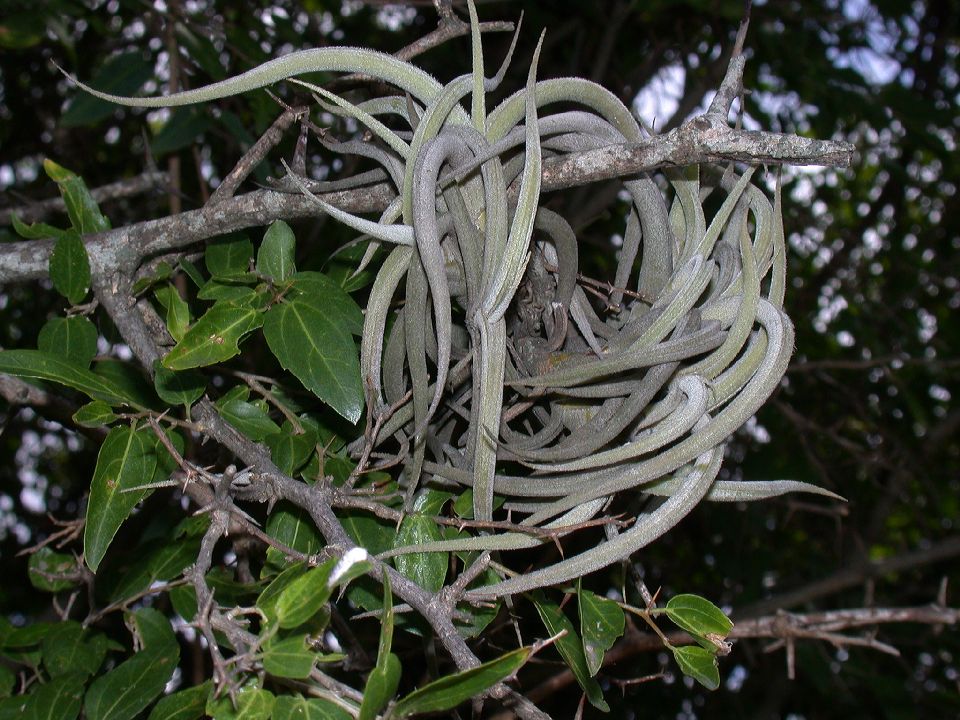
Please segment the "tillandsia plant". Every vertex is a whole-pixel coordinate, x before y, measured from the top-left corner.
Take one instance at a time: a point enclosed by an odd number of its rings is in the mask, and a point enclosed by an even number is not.
[[[294,52],[220,83],[162,97],[119,97],[76,83],[99,98],[129,106],[158,108],[212,101],[289,79],[313,94],[320,110],[360,124],[366,137],[341,140],[310,122],[308,111],[288,111],[331,152],[362,157],[375,167],[339,180],[316,182],[305,177],[302,154],[264,197],[300,196],[298,215],[327,214],[360,234],[335,254],[358,259],[352,273],[339,277],[297,269],[296,237],[276,212],[256,254],[248,238],[228,234],[222,194],[197,216],[198,230],[171,237],[161,228],[134,253],[108,241],[84,245],[81,235],[110,229],[80,179],[50,162],[47,170],[63,189],[73,228],[18,227],[25,236],[56,236],[49,275],[74,308],[34,350],[0,351],[0,372],[63,383],[91,396],[75,420],[89,426],[111,425],[94,475],[84,533],[84,563],[96,572],[126,516],[153,489],[174,484],[204,510],[203,522],[183,526],[185,562],[159,580],[187,579],[168,591],[178,614],[196,620],[213,657],[216,686],[198,694],[200,710],[222,717],[247,706],[281,718],[314,701],[273,696],[263,678],[293,678],[336,711],[363,718],[442,711],[480,693],[511,694],[501,681],[517,671],[532,651],[525,647],[483,664],[466,642],[494,618],[503,598],[527,593],[593,705],[606,707],[595,676],[624,625],[624,608],[579,586],[583,576],[623,561],[668,531],[701,502],[758,500],[794,491],[828,493],[801,482],[717,480],[728,441],[778,387],[793,348],[792,325],[783,310],[787,266],[780,196],[755,185],[756,162],[830,162],[846,148],[726,127],[744,59],[738,50],[709,112],[665,136],[655,136],[609,91],[583,78],[537,79],[538,46],[524,87],[488,111],[487,94],[500,86],[512,55],[487,79],[478,20],[471,1],[473,71],[443,85],[414,65],[373,50],[335,47]],[[577,233],[561,212],[547,207],[544,190],[620,174],[629,204],[613,277],[602,283],[581,276]],[[320,648],[334,590],[350,581],[349,611],[369,610],[383,623],[376,663],[362,694],[315,667],[343,659]],[[662,611],[698,640],[700,647],[672,648],[682,670],[710,688],[719,684],[715,659],[731,626],[725,615],[704,599],[681,594],[662,607],[626,608],[650,622]],[[401,665],[391,648],[395,594],[427,622],[407,621],[407,629],[435,634],[459,670],[396,701]],[[97,334],[78,310],[92,279],[96,297],[152,380],[163,411],[105,373],[89,369]],[[269,546],[258,581],[227,577],[213,568],[215,545],[231,531]],[[293,76],[314,71],[356,73],[394,89],[358,103]],[[261,328],[269,350],[292,377],[275,378],[223,368]],[[135,615],[147,651],[167,663],[175,647],[154,638],[155,610]],[[532,568],[527,550],[582,534],[593,540],[568,558],[542,553]],[[366,219],[335,204],[349,193],[381,196],[380,218]],[[106,718],[99,709],[122,678],[106,673],[87,691],[87,715]],[[186,447],[213,439],[233,457],[218,468],[201,466]],[[580,632],[544,589],[577,587]],[[321,404],[358,428],[354,435],[329,429]],[[169,278],[178,271],[197,283],[196,296],[185,299]],[[183,249],[206,238],[204,276]],[[267,504],[265,530],[236,502]],[[514,694],[517,713],[537,716]],[[234,188],[250,163],[224,183]],[[140,694],[151,703],[163,685]]]

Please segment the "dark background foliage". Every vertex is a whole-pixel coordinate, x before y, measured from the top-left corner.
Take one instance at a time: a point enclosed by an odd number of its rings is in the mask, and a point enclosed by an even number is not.
[[[785,306],[797,326],[797,351],[782,389],[741,434],[723,473],[753,479],[795,479],[814,482],[848,498],[846,505],[791,496],[762,504],[700,507],[672,533],[635,559],[650,588],[699,593],[737,614],[760,611],[919,605],[935,601],[943,579],[955,581],[960,542],[960,409],[957,405],[960,214],[957,196],[958,67],[960,10],[955,2],[821,1],[757,3],[751,14],[744,125],[855,142],[859,152],[851,169],[786,169],[783,174],[790,282]],[[102,205],[114,226],[200,206],[218,181],[278,114],[275,102],[261,91],[198,108],[146,113],[96,104],[69,88],[51,60],[103,88],[108,71],[117,92],[165,88],[172,71],[181,87],[196,87],[294,49],[344,43],[393,52],[435,27],[432,3],[277,1],[264,6],[208,0],[7,2],[0,25],[0,189],[7,207],[54,194],[39,165],[46,156],[79,173],[91,188],[158,167],[173,175],[172,187]],[[721,665],[724,686],[711,694],[677,676],[607,692],[615,717],[949,717],[959,712],[957,634],[906,625],[883,627],[879,637],[901,649],[899,658],[817,642],[798,643],[795,680],[787,680],[783,649],[766,654],[764,641],[742,641]],[[515,20],[522,9],[524,27],[504,92],[521,87],[539,31],[547,28],[539,76],[583,75],[603,84],[637,109],[656,129],[670,129],[700,107],[721,78],[743,6],[737,0],[571,2],[481,2],[482,20]],[[16,553],[53,530],[49,515],[66,520],[80,514],[99,441],[62,428],[70,409],[2,407],[0,482],[0,612],[19,621],[38,618],[48,599],[26,583],[26,559]],[[613,265],[610,237],[623,222],[615,182],[567,192],[553,200],[588,241],[580,247],[585,271],[601,278]],[[7,286],[0,295],[0,347],[32,347],[42,320],[58,310],[56,297],[33,286]],[[461,37],[415,60],[445,81],[469,66],[469,43]],[[314,223],[297,228],[305,268],[339,237],[330,224]],[[668,661],[664,653],[643,653],[608,670],[610,683],[655,673]],[[541,703],[559,717],[570,716],[579,692],[571,685]],[[291,134],[256,176],[263,181],[293,151]],[[488,67],[499,61],[510,38],[488,36]],[[897,572],[874,574],[870,564],[907,555]],[[307,165],[322,175],[329,159],[314,148]],[[520,623],[527,641],[538,633],[528,608]],[[156,496],[143,514],[177,512]],[[547,678],[561,669],[550,661],[528,676]],[[508,624],[490,640],[510,647],[512,632]],[[593,580],[598,589],[620,582],[615,574]],[[276,90],[295,101],[294,86]],[[405,649],[414,658],[421,650],[415,641]]]

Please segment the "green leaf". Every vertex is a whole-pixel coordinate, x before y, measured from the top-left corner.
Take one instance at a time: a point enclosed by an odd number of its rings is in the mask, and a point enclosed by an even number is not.
[[[265,441],[270,448],[273,461],[285,474],[292,476],[309,460],[311,454],[315,451],[318,440],[317,434],[310,427],[304,427],[304,432],[300,434],[293,433],[287,422],[279,433],[274,433],[266,437]]]
[[[114,56],[107,60],[91,79],[90,84],[101,91],[127,96],[135,94],[153,74],[153,62],[141,51],[133,51]],[[110,116],[118,110],[116,105],[85,93],[73,93],[72,99],[65,112],[61,115],[59,124],[65,128],[77,127],[83,125],[92,125]]]
[[[22,237],[28,239],[43,239],[52,238],[57,239],[71,232],[71,230],[63,230],[42,222],[36,222],[29,225],[20,220],[15,213],[11,215],[11,223],[16,233]]]
[[[277,617],[281,628],[293,628],[307,622],[324,606],[331,594],[332,588],[328,581],[337,560],[329,560],[292,581],[282,592],[276,602]]]
[[[700,646],[692,645],[671,648],[675,659],[684,675],[690,677],[709,690],[715,690],[719,687],[720,681],[717,659],[714,653]]]
[[[218,302],[203,315],[186,333],[182,339],[162,360],[164,366],[171,370],[181,370],[210,365],[232,358],[240,352],[238,345],[244,336],[261,325],[263,317],[259,312],[247,307],[240,307],[230,303]]]
[[[236,278],[240,276],[244,276],[248,273],[253,255],[253,245],[244,234],[234,233],[216,239],[208,243],[204,258],[206,267],[211,276],[215,278]]]
[[[393,557],[395,568],[402,574],[415,582],[428,592],[437,592],[443,587],[448,564],[448,553],[432,552],[430,553],[409,553]],[[443,536],[436,522],[431,518],[417,512],[404,517],[394,543],[394,548],[441,540]]]
[[[283,367],[293,373],[306,388],[350,422],[355,423],[359,420],[363,409],[363,393],[360,378],[360,368],[355,344],[350,335],[344,331],[339,320],[311,305],[295,299],[274,306],[266,312],[264,320],[264,335],[271,350]]]
[[[160,404],[152,385],[147,378],[140,365],[115,359],[109,358],[95,362],[91,369],[97,376],[112,384],[124,393],[134,404],[155,409],[160,409]]]
[[[578,603],[581,633],[585,658],[590,675],[595,676],[602,666],[604,654],[625,631],[625,617],[623,609],[613,601],[582,588],[578,580]]]
[[[61,355],[78,364],[87,368],[97,352],[97,345],[98,333],[96,327],[88,318],[80,316],[54,317],[47,321],[41,329],[38,338],[38,349],[43,352]]]
[[[179,648],[168,620],[156,610],[145,608],[138,611],[134,616],[144,648],[112,670],[94,681],[88,690],[84,705],[87,720],[130,720],[146,708],[164,689],[179,661]]]
[[[398,688],[402,670],[400,661],[397,655],[389,653],[381,664],[379,660],[377,665],[371,672],[367,679],[363,694],[363,699],[357,720],[373,720],[376,716],[396,694]]]
[[[63,676],[75,671],[87,676],[96,674],[106,655],[107,642],[105,637],[82,627],[79,623],[72,621],[58,623],[44,638],[41,645],[44,666],[52,677]]]
[[[251,685],[240,688],[236,695],[236,708],[230,697],[225,695],[219,698],[210,697],[206,706],[206,713],[216,720],[267,720],[271,716],[276,698],[270,691],[264,690]]]
[[[670,619],[681,628],[694,635],[705,636],[709,634],[725,637],[733,627],[732,621],[715,605],[705,598],[692,594],[680,594],[670,599],[665,608],[665,612]]]
[[[310,674],[316,660],[316,655],[307,645],[307,634],[301,634],[296,636],[270,642],[263,651],[262,658],[264,670],[273,676],[299,679],[306,679]]]
[[[277,697],[272,716],[272,720],[351,720],[352,716],[343,709],[329,700],[318,698],[307,699],[303,697],[284,695]]]
[[[25,698],[25,702],[22,707],[22,716],[31,720],[72,720],[77,717],[80,711],[84,693],[84,688],[88,674],[80,671],[59,676],[44,684],[37,687]]]
[[[276,576],[261,593],[256,601],[256,606],[271,620],[276,619],[278,601],[283,592],[296,580],[306,573],[308,569],[304,563],[295,563]]]
[[[282,501],[276,505],[267,522],[266,531],[269,536],[282,543],[307,555],[315,554],[323,547],[324,543],[320,534],[307,511],[286,501]]]
[[[133,563],[120,574],[111,573],[110,577],[98,582],[98,590],[106,594],[111,602],[120,602],[145,590],[155,583],[167,581],[179,576],[191,563],[195,562],[200,543],[198,538],[193,537],[174,542],[165,539],[140,547],[134,556]]]
[[[235,282],[226,282],[212,279],[203,284],[196,295],[201,300],[228,301],[240,306],[246,305],[248,300],[255,294],[253,289],[247,284],[242,284]]]
[[[165,368],[158,359],[154,366],[154,387],[161,400],[172,405],[191,405],[202,396],[206,389],[207,382],[205,377],[201,372],[194,370],[188,370],[177,372]]]
[[[114,422],[117,418],[108,404],[99,400],[95,400],[81,406],[72,416],[74,422],[84,427],[100,427]]]
[[[146,432],[122,427],[112,429],[100,449],[91,487],[84,533],[84,554],[87,565],[95,572],[116,532],[138,502],[149,494],[150,490],[127,492],[123,490],[151,482],[157,463],[156,438]]]
[[[161,699],[154,707],[147,720],[198,720],[204,717],[207,698],[213,690],[213,683],[208,680],[202,684],[173,693]]]
[[[93,398],[117,405],[130,404],[132,400],[125,391],[114,383],[71,361],[53,354],[32,350],[1,350],[0,355],[0,372],[20,377],[52,381],[78,390]]]
[[[73,555],[54,551],[48,545],[31,554],[28,564],[28,573],[31,584],[38,589],[49,592],[56,592],[70,588],[76,585],[80,582],[78,563]]]
[[[195,108],[180,108],[173,111],[168,120],[156,133],[150,145],[153,156],[158,158],[194,144],[199,138],[210,126],[210,120],[204,112]]]
[[[65,234],[56,240],[49,262],[49,272],[51,280],[56,290],[62,294],[73,305],[79,304],[86,296],[90,286],[91,278],[89,261],[83,242],[77,233],[72,231]]]
[[[173,273],[173,268],[167,261],[161,261],[156,264],[151,275],[142,277],[135,281],[131,288],[131,292],[134,296],[138,296],[146,290],[154,285],[170,278]]]
[[[110,222],[101,212],[82,178],[51,160],[45,159],[42,166],[49,177],[57,183],[66,206],[67,213],[78,240],[80,235],[102,232],[110,229]],[[87,263],[87,275],[89,284],[89,267]]]
[[[534,599],[535,606],[550,636],[554,636],[565,630],[565,635],[556,640],[555,645],[566,663],[585,692],[588,699],[593,706],[605,712],[609,712],[609,707],[603,697],[603,693],[597,681],[591,676],[584,652],[583,645],[572,623],[557,605],[548,601],[542,593],[536,593]]]
[[[155,289],[155,295],[165,311],[165,323],[168,331],[175,341],[179,342],[186,333],[191,320],[188,306],[174,285],[168,284]]]
[[[498,658],[471,669],[453,674],[434,681],[400,699],[395,705],[392,711],[392,717],[402,718],[417,714],[451,710],[460,704],[478,695],[514,674],[526,661],[530,653],[530,648],[523,647],[510,652]]]
[[[274,421],[270,419],[266,411],[256,404],[236,398],[222,403],[217,402],[217,408],[221,416],[250,439],[259,442],[268,436],[279,432],[280,428]]]
[[[326,275],[318,272],[297,272],[292,278],[290,296],[311,305],[324,312],[328,316],[340,322],[346,332],[356,336],[361,336],[364,319],[362,311],[355,301],[332,279]]]
[[[392,591],[388,573],[384,570],[382,577],[383,591],[383,611],[376,666],[367,678],[358,720],[373,720],[394,695],[399,685],[401,671],[399,659],[391,652],[394,621]]]
[[[265,234],[257,255],[256,270],[260,275],[271,278],[276,282],[281,282],[288,279],[295,271],[295,249],[296,241],[293,231],[283,220],[277,220],[270,225]]]
[[[344,512],[340,519],[344,529],[357,544],[365,549],[372,555],[377,555],[387,550],[392,549],[396,534],[393,526],[378,518],[365,512],[352,510]]]

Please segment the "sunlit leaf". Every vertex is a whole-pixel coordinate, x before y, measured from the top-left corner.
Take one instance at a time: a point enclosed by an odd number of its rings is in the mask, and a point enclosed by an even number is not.
[[[683,629],[695,635],[704,636],[711,634],[725,637],[733,627],[732,621],[715,605],[705,598],[691,594],[679,594],[670,599],[666,605],[665,612],[670,619]]]
[[[239,353],[239,343],[244,336],[261,325],[264,317],[255,310],[225,302],[218,302],[191,326],[181,340],[163,359],[163,365],[171,370],[181,370],[211,365],[231,358]]]

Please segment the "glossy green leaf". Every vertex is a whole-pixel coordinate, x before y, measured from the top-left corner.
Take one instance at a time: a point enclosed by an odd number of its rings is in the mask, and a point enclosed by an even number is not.
[[[274,433],[266,437],[265,441],[270,448],[273,461],[284,473],[292,476],[305,464],[316,449],[318,438],[317,434],[311,429],[307,427],[303,433],[296,434],[290,430],[288,422],[284,426],[279,433]]]
[[[100,69],[94,73],[90,81],[98,89],[122,95],[134,95],[153,74],[153,63],[149,55],[140,50],[136,50],[111,57],[105,61]],[[63,127],[68,128],[94,124],[110,116],[117,111],[118,106],[85,93],[74,93],[67,109],[59,118],[59,124]]]
[[[83,672],[74,672],[59,676],[42,685],[35,688],[25,699],[22,709],[22,716],[31,720],[72,720],[79,715],[84,694],[84,688],[88,674]]]
[[[392,717],[402,718],[421,713],[438,712],[451,710],[460,704],[482,693],[515,673],[526,661],[530,653],[530,648],[520,648],[474,668],[441,678],[422,687],[397,701],[392,711]]]
[[[610,649],[618,638],[623,634],[625,627],[625,617],[623,609],[613,601],[599,596],[589,590],[583,589],[578,581],[578,602],[580,625],[584,654],[590,675],[594,677],[601,668],[605,652]]]
[[[145,608],[138,611],[134,617],[144,648],[109,672],[93,681],[87,693],[84,704],[85,715],[90,720],[130,720],[146,708],[164,689],[179,661],[179,647],[168,620],[156,610]]]
[[[173,339],[178,342],[184,338],[191,320],[189,308],[174,285],[168,284],[157,288],[154,292],[165,312],[165,323],[168,331]]]
[[[555,641],[555,646],[583,689],[590,703],[595,707],[605,712],[609,712],[609,707],[604,698],[599,683],[591,676],[584,652],[583,645],[572,623],[557,605],[547,600],[542,593],[537,593],[534,599],[535,606],[550,636],[554,636],[565,630],[566,634]]]
[[[321,536],[309,514],[306,510],[287,502],[280,502],[274,508],[267,522],[266,529],[267,534],[286,545],[307,555],[311,555],[320,551],[324,544]]]
[[[149,494],[151,490],[123,491],[149,482],[152,478],[157,465],[156,438],[148,431],[138,431],[125,427],[112,429],[100,449],[91,487],[84,533],[84,555],[87,565],[95,572],[116,532],[138,502]]]
[[[154,707],[147,720],[198,720],[204,717],[207,699],[213,689],[213,682],[208,680],[202,684],[173,693],[161,699]]]
[[[215,720],[268,720],[271,716],[276,699],[272,692],[257,687],[247,686],[240,689],[235,695],[236,706],[227,694],[219,698],[209,697],[205,712]]]
[[[252,440],[259,442],[268,436],[279,432],[280,428],[269,416],[263,408],[256,404],[239,399],[231,399],[223,403],[217,402],[217,409],[222,417]]]
[[[264,335],[271,350],[283,367],[293,373],[304,386],[351,423],[356,423],[361,415],[364,401],[360,378],[360,370],[356,347],[351,336],[343,330],[340,321],[310,304],[295,299],[274,306],[266,313],[264,321]]]
[[[705,598],[691,594],[681,594],[670,599],[666,605],[665,612],[672,621],[686,631],[694,635],[705,636],[709,634],[725,637],[733,627],[732,621],[715,605]]]
[[[700,646],[693,645],[672,648],[673,655],[682,672],[709,690],[715,690],[719,687],[720,679],[717,660],[714,653]]]
[[[211,279],[201,286],[197,294],[198,299],[217,301],[228,301],[238,305],[244,305],[254,295],[254,291],[249,285],[238,282],[228,282]]]
[[[206,389],[207,381],[205,376],[200,372],[195,370],[173,371],[166,368],[157,360],[154,367],[154,389],[161,400],[172,405],[191,405],[202,396]]]
[[[361,336],[363,325],[363,313],[355,301],[332,279],[323,273],[307,271],[297,273],[292,277],[290,293],[292,298],[298,299],[321,310],[333,320],[338,321],[346,332],[356,336]]]
[[[43,352],[65,356],[69,360],[87,368],[97,352],[98,333],[96,327],[88,318],[80,316],[54,317],[47,321],[41,329],[38,338],[38,349]]]
[[[41,646],[44,666],[51,676],[62,676],[77,671],[87,676],[95,674],[104,660],[107,650],[107,642],[105,637],[81,626],[79,622],[67,621],[58,624],[44,637]]]
[[[77,560],[73,555],[54,551],[48,545],[31,554],[28,563],[28,573],[31,584],[38,589],[49,592],[56,592],[67,589],[76,585],[81,581]]]
[[[20,377],[52,381],[78,390],[93,398],[113,404],[127,404],[131,401],[126,392],[121,388],[84,367],[57,355],[34,350],[1,350],[0,355],[0,372]]]
[[[276,602],[277,616],[281,628],[293,628],[307,622],[320,610],[330,597],[332,589],[327,583],[337,560],[329,560],[292,581],[282,592]]]
[[[111,423],[115,421],[117,417],[113,412],[109,404],[99,400],[95,400],[81,406],[73,415],[72,418],[78,425],[85,427],[100,427]]]
[[[215,239],[208,243],[204,258],[206,267],[211,276],[215,278],[233,278],[246,275],[250,268],[250,262],[253,256],[253,245],[245,235],[239,234],[232,234]]]
[[[49,262],[49,271],[51,280],[56,290],[66,297],[72,305],[76,305],[83,301],[89,291],[91,280],[91,275],[89,262],[84,245],[79,235],[75,232],[70,232],[60,237],[55,243]]]
[[[261,314],[251,308],[238,306],[230,303],[218,302],[203,315],[186,333],[180,342],[163,358],[163,365],[171,370],[181,370],[211,365],[232,358],[240,352],[238,345],[244,336],[261,325],[263,318]]]
[[[265,234],[257,255],[256,270],[260,275],[271,278],[276,282],[282,282],[295,273],[295,252],[296,240],[292,230],[283,220],[277,220],[270,225]]]
[[[331,701],[320,698],[305,698],[297,696],[284,695],[277,697],[273,711],[272,720],[351,720],[352,716],[345,710]]]
[[[280,597],[287,588],[296,580],[305,574],[309,570],[304,563],[297,563],[287,568],[273,579],[270,583],[260,594],[256,601],[256,606],[271,619],[277,619],[277,605]]]
[[[45,158],[43,165],[46,174],[58,184],[73,229],[80,235],[102,232],[110,229],[110,222],[101,212],[82,178],[51,160]],[[89,265],[87,264],[88,282],[89,280]]]
[[[349,534],[352,540],[365,549],[372,555],[376,555],[392,548],[396,533],[393,527],[377,517],[361,511],[346,511],[340,518],[345,531]]]
[[[263,650],[262,659],[264,670],[273,676],[299,679],[308,678],[316,660],[316,654],[307,645],[307,634],[301,634],[280,640],[271,641]]]
[[[437,592],[443,587],[448,564],[448,553],[432,552],[430,553],[409,553],[393,557],[394,564],[398,571],[415,582],[429,592]],[[419,513],[414,513],[404,517],[394,543],[394,548],[441,540],[443,536],[435,520]]]

